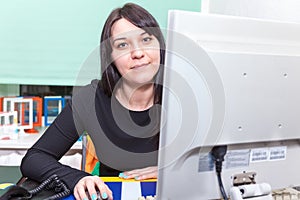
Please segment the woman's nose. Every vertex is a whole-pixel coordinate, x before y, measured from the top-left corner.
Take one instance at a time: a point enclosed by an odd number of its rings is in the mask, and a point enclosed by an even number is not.
[[[131,57],[134,59],[138,59],[144,57],[144,52],[143,48],[139,47],[140,46],[135,46],[131,51]]]

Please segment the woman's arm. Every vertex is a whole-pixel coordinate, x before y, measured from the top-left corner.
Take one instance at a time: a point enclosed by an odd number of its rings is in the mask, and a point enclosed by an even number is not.
[[[78,140],[79,136],[74,123],[73,118],[72,109],[70,104],[68,104],[41,137],[27,152],[21,163],[21,171],[23,175],[39,182],[44,180],[56,173],[60,178],[72,191],[76,183],[82,178],[91,174],[87,173],[62,164],[57,161],[71,148],[71,146]]]

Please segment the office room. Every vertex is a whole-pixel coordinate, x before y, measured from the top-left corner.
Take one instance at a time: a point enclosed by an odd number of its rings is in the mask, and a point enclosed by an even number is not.
[[[300,2],[296,0],[190,0],[186,1],[106,0],[81,1],[75,0],[58,1],[54,0],[4,0],[0,4],[0,199],[71,199],[158,200],[177,199],[288,200],[300,199],[300,181],[298,156],[300,152],[300,93]]]

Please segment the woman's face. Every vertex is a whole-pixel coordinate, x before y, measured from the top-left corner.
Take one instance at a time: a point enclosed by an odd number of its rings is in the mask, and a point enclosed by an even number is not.
[[[111,39],[112,52],[111,54],[113,61],[119,72],[125,80],[132,84],[145,84],[151,82],[158,71],[160,63],[160,47],[159,42],[154,35],[149,35],[146,31],[142,29],[137,27],[125,19],[123,18],[114,23],[111,29],[112,36]]]

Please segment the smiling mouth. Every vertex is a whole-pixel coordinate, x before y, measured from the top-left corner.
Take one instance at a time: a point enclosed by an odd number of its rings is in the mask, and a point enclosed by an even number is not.
[[[136,65],[130,68],[131,69],[138,69],[146,66],[150,63],[143,63],[145,64],[137,65]]]

